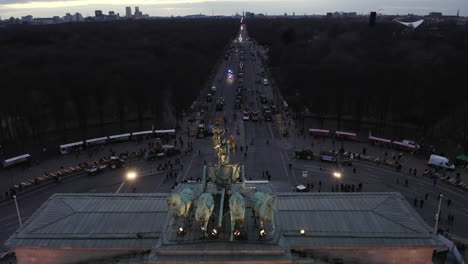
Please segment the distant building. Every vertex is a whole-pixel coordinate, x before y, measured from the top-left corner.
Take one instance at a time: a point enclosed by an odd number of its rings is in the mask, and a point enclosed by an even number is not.
[[[75,13],[73,16],[73,21],[76,22],[80,22],[84,21],[83,16],[79,13]]]
[[[103,15],[102,10],[95,10],[95,17],[103,17]]]
[[[35,18],[33,23],[35,24],[46,25],[50,24],[54,24],[54,18]]]
[[[73,17],[70,13],[66,13],[66,14],[63,18],[64,22],[72,22],[74,17],[74,15]]]
[[[251,12],[246,12],[245,15],[246,18],[254,18],[255,14]]]
[[[24,16],[21,18],[21,22],[24,23],[32,23],[34,20],[32,15],[26,15],[28,16]]]
[[[442,17],[443,15],[443,13],[441,12],[430,12],[429,15],[431,17]]]
[[[135,10],[134,18],[137,19],[145,18],[142,13],[141,10],[140,12],[138,5],[137,7],[136,5]]]
[[[331,12],[327,12],[326,16],[330,18],[333,17],[333,13]]]
[[[132,16],[132,14],[131,7],[126,7],[126,16],[127,18],[131,18]]]
[[[357,12],[350,12],[349,11],[348,16],[353,17],[357,16]]]
[[[114,16],[115,14],[115,12],[113,11],[109,11],[109,16]]]
[[[61,23],[63,21],[59,16],[53,16],[52,20],[53,18],[53,22],[54,24]]]

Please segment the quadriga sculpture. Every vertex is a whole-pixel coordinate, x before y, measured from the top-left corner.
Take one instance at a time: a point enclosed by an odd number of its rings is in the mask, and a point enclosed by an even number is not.
[[[255,215],[259,218],[259,224],[260,228],[263,228],[265,222],[271,222],[272,229],[271,234],[274,234],[275,230],[274,216],[276,209],[276,203],[277,197],[270,194],[261,192],[256,192],[253,196],[253,202]]]
[[[240,193],[236,192],[231,195],[231,196],[229,200],[230,216],[231,224],[231,232],[230,239],[232,242],[233,238],[234,228],[236,223],[238,223],[242,226],[244,222],[245,212],[245,202],[244,198]]]
[[[183,217],[184,219],[184,224],[185,222],[186,217],[187,217],[191,207],[194,198],[194,194],[192,190],[189,188],[185,188],[180,194],[176,193],[171,193],[167,198],[167,203],[168,211],[172,214],[172,218],[169,226],[172,226],[173,222],[176,217]]]
[[[206,235],[207,231],[207,226],[214,209],[214,200],[212,194],[208,193],[203,193],[199,198],[197,202],[196,212],[195,215],[196,219],[205,235]]]

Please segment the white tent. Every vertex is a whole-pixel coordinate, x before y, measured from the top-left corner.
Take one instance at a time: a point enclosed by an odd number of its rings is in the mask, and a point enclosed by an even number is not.
[[[422,19],[417,21],[411,22],[403,22],[396,19],[394,20],[399,23],[408,27],[408,28],[415,29],[423,23],[425,21]]]

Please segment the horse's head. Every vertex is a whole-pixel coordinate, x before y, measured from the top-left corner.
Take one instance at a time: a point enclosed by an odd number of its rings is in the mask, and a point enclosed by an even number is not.
[[[233,194],[230,199],[230,208],[231,214],[234,219],[243,219],[245,212],[245,202],[244,197],[240,194],[236,192],[236,193]]]
[[[166,202],[167,202],[167,206],[169,211],[174,214],[178,214],[180,210],[181,203],[181,199],[179,194],[175,193],[172,193],[168,195]]]
[[[264,203],[263,205],[267,214],[268,215],[272,216],[276,210],[277,197],[269,194],[268,193],[265,197]]]

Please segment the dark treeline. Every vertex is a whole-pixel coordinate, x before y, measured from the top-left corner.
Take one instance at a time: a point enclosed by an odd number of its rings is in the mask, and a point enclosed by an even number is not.
[[[300,112],[305,105],[313,114],[331,115],[338,119],[338,128],[342,118],[356,120],[356,128],[364,121],[373,123],[382,130],[390,124],[412,125],[417,128],[414,137],[418,139],[426,139],[440,137],[456,138],[457,142],[466,142],[468,111],[466,104],[468,100],[464,92],[466,71],[468,64],[468,25],[457,25],[452,21],[436,24],[426,22],[416,30],[410,30],[394,22],[381,23],[372,28],[364,21],[304,19],[255,19],[248,21],[249,34],[259,43],[269,47],[269,64],[276,82],[289,102]]]
[[[174,128],[174,117],[192,102],[209,79],[214,66],[224,52],[224,48],[238,31],[238,21],[231,19],[165,19],[147,21],[100,23],[83,23],[40,26],[16,26],[0,28],[0,70],[2,93],[0,105],[0,117],[2,124],[0,131],[0,143],[4,144],[17,140],[34,139],[38,141],[45,141],[50,133],[65,134],[75,133],[76,140],[86,139],[90,127],[100,127],[117,123],[121,131],[125,131],[127,121],[137,121],[140,128],[145,120],[150,120],[156,124],[158,128]]]

